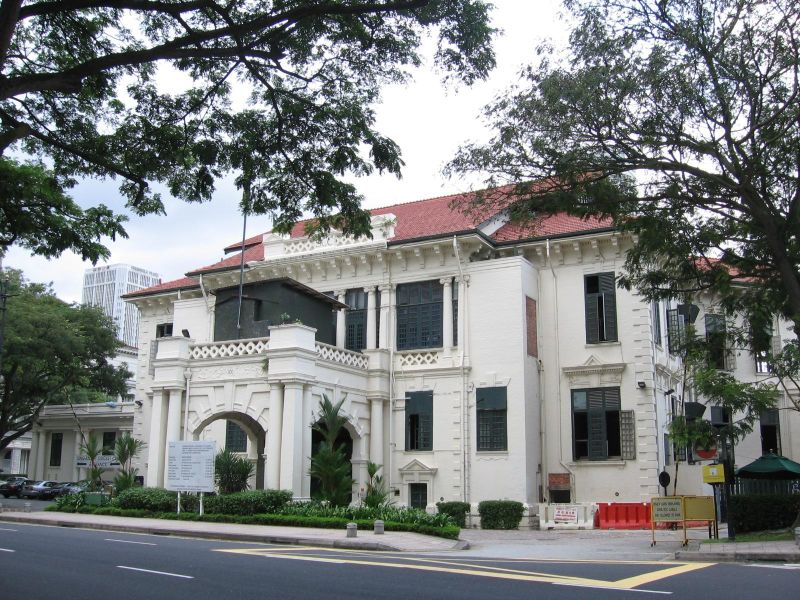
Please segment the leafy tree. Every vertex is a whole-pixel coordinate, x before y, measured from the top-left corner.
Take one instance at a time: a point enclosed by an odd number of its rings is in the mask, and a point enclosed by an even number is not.
[[[120,343],[116,339],[111,320],[95,307],[70,305],[56,298],[50,287],[25,281],[19,271],[7,270],[0,273],[5,280],[8,295],[0,371],[0,451],[31,428],[44,405],[69,403],[73,392],[85,398],[100,393],[115,396],[126,393],[126,380],[132,375],[124,366],[116,367],[108,361],[113,358]]]
[[[389,505],[391,503],[390,494],[385,482],[383,476],[378,474],[382,466],[368,460],[367,467],[367,472],[369,479],[363,501],[364,507],[376,509]]]
[[[254,470],[254,464],[246,458],[238,455],[228,449],[224,449],[219,451],[215,458],[215,477],[219,490],[221,494],[227,494],[241,492],[247,490],[249,486],[248,481]]]
[[[227,172],[236,172],[244,211],[274,215],[276,230],[286,230],[307,210],[317,217],[322,232],[334,224],[347,233],[367,233],[369,221],[354,187],[341,179],[345,174],[364,175],[376,169],[399,175],[402,162],[397,144],[374,129],[373,106],[384,83],[408,80],[408,67],[420,64],[418,50],[427,32],[437,36],[436,66],[468,84],[484,78],[495,64],[491,43],[495,31],[488,24],[489,5],[481,0],[283,0],[271,2],[200,0],[69,0],[65,2],[4,0],[0,2],[0,170],[8,177],[0,189],[3,209],[16,218],[3,217],[0,244],[11,240],[49,257],[69,248],[92,260],[108,255],[98,237],[124,235],[122,220],[103,205],[82,211],[62,193],[79,177],[119,178],[129,208],[137,215],[164,212],[162,201],[150,183],[164,182],[170,194],[191,202],[210,199],[217,179]],[[172,93],[157,78],[159,65],[168,65],[186,85]],[[245,108],[236,109],[233,86],[250,93]],[[37,157],[41,163],[19,163],[7,157],[10,151]],[[45,225],[47,233],[26,226],[33,221]],[[47,218],[51,207],[63,218]]]
[[[489,143],[464,145],[446,169],[451,174],[473,171],[487,172],[490,184],[529,182],[514,186],[509,194],[481,194],[475,205],[497,204],[524,221],[542,212],[566,209],[575,214],[610,217],[616,227],[634,233],[637,241],[626,259],[625,286],[638,288],[646,297],[678,297],[711,289],[728,311],[744,314],[757,332],[775,313],[789,320],[800,338],[800,163],[800,4],[791,0],[567,0],[575,22],[566,52],[542,46],[538,63],[524,70],[519,85],[488,107],[485,114],[495,133]]]
[[[334,506],[345,506],[349,504],[352,491],[353,479],[351,473],[351,465],[347,458],[343,445],[336,442],[346,422],[346,418],[340,414],[343,398],[334,405],[327,396],[323,396],[320,406],[320,413],[319,418],[311,427],[323,437],[318,449],[311,458],[310,475],[319,481],[320,487],[315,499],[328,502]]]
[[[133,487],[138,469],[132,466],[132,462],[146,445],[145,442],[132,436],[127,432],[115,440],[114,453],[115,458],[120,464],[120,473],[115,477],[114,482],[117,492]]]

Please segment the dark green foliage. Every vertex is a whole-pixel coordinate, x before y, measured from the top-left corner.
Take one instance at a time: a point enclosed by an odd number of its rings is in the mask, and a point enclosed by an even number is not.
[[[124,509],[139,509],[157,512],[175,512],[177,509],[177,493],[160,488],[143,488],[130,488],[120,493],[114,500],[114,506]]]
[[[262,513],[274,513],[279,511],[292,500],[292,492],[287,490],[253,490],[204,498],[204,512],[234,515],[250,515]]]
[[[481,529],[517,529],[522,518],[524,510],[522,503],[514,501],[504,500],[497,500],[493,501],[483,501],[479,503],[478,509],[481,519]]]
[[[369,215],[359,207],[361,198],[346,176],[364,176],[379,170],[398,175],[403,164],[398,146],[374,128],[374,107],[383,84],[408,80],[408,68],[422,62],[418,52],[428,33],[437,38],[435,65],[468,84],[485,77],[494,64],[488,4],[478,0],[420,0],[386,3],[361,1],[335,2],[130,2],[120,3],[30,2],[4,1],[0,48],[0,156],[22,152],[38,160],[22,166],[5,162],[18,185],[0,186],[0,201],[8,215],[0,232],[0,246],[11,238],[45,256],[71,249],[92,260],[108,255],[100,236],[124,235],[122,220],[101,206],[80,211],[62,192],[81,177],[118,178],[128,209],[138,215],[164,212],[164,204],[151,185],[160,181],[172,195],[194,203],[211,199],[217,180],[234,172],[244,211],[273,216],[276,231],[286,231],[306,212],[317,218],[316,226],[324,231],[333,226],[348,234],[369,232]],[[235,111],[231,92],[238,81],[252,89],[245,108]],[[160,66],[176,72],[177,89],[166,89],[156,77]],[[38,163],[52,165],[52,173],[45,172]]]
[[[347,420],[340,413],[344,398],[334,405],[327,396],[323,396],[320,406],[319,420],[312,424],[312,428],[322,435],[322,440],[316,453],[312,454],[309,472],[312,478],[319,482],[319,490],[315,495],[315,500],[325,501],[335,506],[345,506],[349,504],[352,491],[353,479],[351,473],[351,465],[345,454],[345,449],[343,445],[337,443],[337,439]]]
[[[215,457],[215,481],[221,494],[229,494],[245,491],[248,487],[248,481],[254,470],[254,465],[245,457],[240,456],[226,449],[222,449]]]
[[[146,445],[142,440],[135,438],[127,432],[115,440],[114,453],[116,459],[120,464],[120,473],[114,477],[114,483],[117,493],[132,487],[135,485],[136,474],[138,470],[132,466],[132,462]]]
[[[379,519],[392,522],[432,526],[440,526],[451,525],[455,522],[447,514],[429,514],[419,509],[387,506],[386,505],[376,508],[368,508],[364,506],[338,506],[325,505],[318,502],[293,502],[283,508],[280,514],[287,515],[341,518],[352,521],[372,521]]]
[[[451,501],[449,502],[437,502],[436,505],[439,512],[449,516],[457,526],[464,528],[466,524],[466,516],[470,513],[471,507],[470,503],[455,501]]]
[[[1,365],[3,384],[0,394],[0,451],[30,429],[44,405],[72,403],[72,398],[98,396],[103,400],[126,393],[126,381],[130,374],[125,367],[114,367],[109,361],[115,355],[120,343],[116,339],[112,321],[96,307],[70,305],[58,299],[49,286],[26,282],[19,271],[7,269],[0,271],[0,285],[8,296]]]
[[[781,315],[793,323],[796,337],[800,336],[800,173],[796,165],[800,149],[800,121],[797,117],[797,99],[800,92],[800,56],[795,41],[800,35],[800,4],[793,0],[727,0],[719,3],[685,0],[569,0],[574,24],[567,51],[543,47],[535,63],[524,71],[520,83],[485,110],[495,132],[490,143],[464,146],[448,168],[453,173],[476,171],[491,173],[488,184],[539,182],[518,185],[510,214],[524,221],[548,212],[566,210],[583,217],[608,217],[615,227],[635,234],[637,240],[626,258],[623,286],[636,288],[647,298],[682,298],[699,290],[711,290],[727,311],[744,314],[751,323],[763,322],[765,315]],[[487,193],[477,203],[507,206],[508,195]]]
[[[390,504],[391,502],[390,494],[382,475],[377,474],[382,466],[368,460],[367,469],[369,479],[363,501],[364,506],[368,508],[378,508]]]
[[[734,495],[730,497],[731,510],[734,520],[735,529],[737,533],[783,529],[791,526],[800,512],[800,495]]]

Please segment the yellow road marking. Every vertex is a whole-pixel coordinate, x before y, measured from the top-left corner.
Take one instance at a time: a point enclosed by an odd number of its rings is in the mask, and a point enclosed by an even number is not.
[[[401,557],[408,563],[396,563],[371,560],[356,560],[345,558],[332,558],[318,555],[285,553],[285,549],[248,549],[220,549],[215,551],[236,554],[246,554],[265,557],[335,564],[348,564],[436,572],[521,581],[549,583],[564,585],[577,585],[597,588],[630,590],[642,585],[681,574],[709,567],[714,563],[677,564],[676,566],[614,581],[609,581],[565,575],[561,575],[461,563],[445,560],[426,559],[413,557]],[[665,562],[645,561],[618,561],[623,564],[639,564],[664,566]],[[618,564],[617,561],[558,561],[552,559],[548,562],[572,562]],[[469,568],[471,566],[479,566],[479,569]],[[338,549],[327,552],[342,552]],[[360,552],[352,549],[351,553]],[[535,558],[529,562],[536,562]]]

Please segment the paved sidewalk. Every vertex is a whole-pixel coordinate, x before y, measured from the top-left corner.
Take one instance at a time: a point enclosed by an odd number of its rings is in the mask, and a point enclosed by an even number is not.
[[[690,529],[688,548],[682,548],[682,531],[657,530],[655,546],[651,546],[651,532],[647,530],[523,530],[503,531],[463,529],[459,541],[406,532],[386,532],[383,536],[361,530],[356,538],[347,538],[344,530],[196,522],[49,512],[28,513],[20,512],[1,512],[0,521],[83,528],[245,542],[294,544],[334,548],[422,553],[437,553],[457,551],[459,556],[473,556],[562,560],[655,561],[745,562],[750,561],[774,561],[800,564],[800,547],[793,541],[761,543],[699,543],[708,536],[704,529]],[[722,527],[722,538],[727,534]]]
[[[25,513],[21,512],[1,512],[0,521],[129,532],[246,542],[290,544],[352,549],[415,552],[438,552],[454,550],[464,546],[463,542],[408,532],[387,532],[382,535],[376,535],[371,531],[359,531],[357,538],[347,538],[345,530],[199,522],[52,512]]]

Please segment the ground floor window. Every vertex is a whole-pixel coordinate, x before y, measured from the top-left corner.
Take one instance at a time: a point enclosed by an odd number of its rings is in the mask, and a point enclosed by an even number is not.
[[[423,483],[409,483],[409,507],[425,510],[427,506],[427,484]]]
[[[762,454],[770,453],[781,454],[780,433],[779,414],[777,408],[763,410],[760,415],[760,426]]]
[[[229,420],[226,423],[226,435],[225,448],[230,451],[243,453],[247,451],[247,434],[238,424]]]
[[[575,460],[603,460],[615,458],[629,460],[635,458],[635,423],[633,411],[621,411],[620,389],[616,387],[572,390],[573,456]]]
[[[53,467],[57,467],[61,466],[62,453],[63,433],[57,432],[53,432],[51,436],[50,455],[49,466]]]

